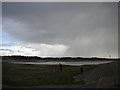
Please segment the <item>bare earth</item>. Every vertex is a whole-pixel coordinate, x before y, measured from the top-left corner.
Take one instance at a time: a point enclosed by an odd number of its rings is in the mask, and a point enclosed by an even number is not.
[[[118,65],[117,61],[115,61],[113,62],[108,64],[104,64],[100,66],[97,68],[95,68],[82,74],[78,75],[74,77],[76,81],[82,80],[81,79],[86,81],[86,84],[80,87],[87,88],[117,88],[118,86]]]

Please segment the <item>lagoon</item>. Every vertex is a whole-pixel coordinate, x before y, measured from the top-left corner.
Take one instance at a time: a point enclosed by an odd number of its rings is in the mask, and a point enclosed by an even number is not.
[[[27,62],[29,61],[25,62],[21,61],[17,61],[13,60],[15,61],[11,60],[2,60],[4,61],[0,60],[0,62],[4,62],[16,64],[29,64],[33,65],[31,64],[42,65],[59,65],[60,62],[62,65],[78,66],[85,65],[96,65],[101,64],[110,63],[113,61],[75,61],[77,62],[74,61],[70,62],[72,61],[68,62],[70,61],[41,61],[35,62],[31,61],[33,62]]]

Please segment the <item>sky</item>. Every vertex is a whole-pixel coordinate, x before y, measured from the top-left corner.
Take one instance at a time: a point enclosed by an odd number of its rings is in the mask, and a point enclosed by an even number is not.
[[[2,44],[0,48],[2,55],[24,55],[45,57],[48,56],[56,57],[69,56],[91,57],[107,57],[110,55],[113,57],[118,57],[118,7],[116,2],[3,2],[2,5]]]

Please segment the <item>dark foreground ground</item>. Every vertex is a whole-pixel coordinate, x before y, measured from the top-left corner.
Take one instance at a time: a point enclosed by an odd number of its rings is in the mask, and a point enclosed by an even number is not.
[[[83,88],[118,88],[118,82],[119,84],[118,79],[118,62],[116,61],[113,62],[108,64],[101,65],[100,67],[96,68],[94,68],[94,69],[84,73],[80,75],[73,77],[77,80],[81,80],[79,79],[84,78],[83,80],[87,81],[87,83],[86,84],[81,86]]]
[[[58,85],[54,86],[56,85],[41,86],[25,87],[15,88],[17,87],[4,87],[3,85],[3,90],[5,89],[9,89],[7,90],[11,89],[14,90],[12,89],[16,90],[21,89],[21,90],[28,89],[26,90],[35,89],[33,90],[37,89],[42,90],[42,89],[57,88],[117,88],[119,87],[118,78],[118,62],[116,61],[113,62],[108,64],[101,65],[98,67],[82,73],[83,74],[81,74],[74,76],[74,79],[77,81],[81,80],[81,79],[87,82],[86,84],[82,85]]]

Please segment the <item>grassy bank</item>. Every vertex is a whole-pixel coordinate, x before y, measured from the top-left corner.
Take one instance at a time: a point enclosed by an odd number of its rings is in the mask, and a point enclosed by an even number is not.
[[[80,71],[80,67],[72,66],[63,66],[63,69],[61,73],[59,70],[59,66],[55,65],[23,65],[17,64],[3,63],[2,66],[2,79],[3,79],[2,83],[3,85],[12,86],[32,86],[49,85],[71,85],[78,84],[82,84],[86,83],[82,80],[78,82],[75,82],[73,78],[73,76],[78,75]],[[97,66],[84,66],[84,71],[88,70],[95,67]]]

